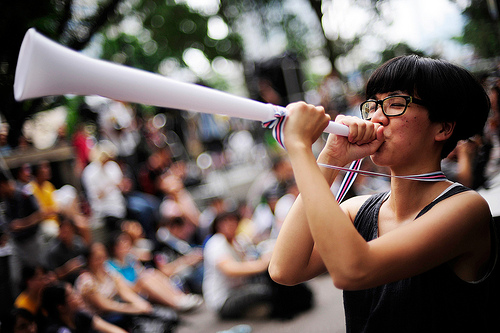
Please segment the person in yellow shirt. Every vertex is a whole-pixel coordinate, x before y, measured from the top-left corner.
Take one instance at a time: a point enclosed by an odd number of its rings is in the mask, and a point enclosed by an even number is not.
[[[52,239],[58,234],[58,221],[57,216],[58,208],[54,193],[56,189],[54,185],[50,181],[52,174],[49,161],[43,160],[33,167],[33,171],[34,177],[30,184],[33,194],[37,200],[44,218],[43,222],[41,224],[42,232],[47,239]]]
[[[57,204],[54,195],[55,187],[50,181],[52,173],[49,161],[44,160],[35,166],[33,171],[34,175],[34,178],[31,183],[33,189],[33,193],[37,199],[40,206],[42,210],[47,216],[47,218],[57,219],[56,215],[57,209]]]
[[[47,273],[44,268],[40,266],[38,267],[25,266],[22,270],[22,282],[21,289],[22,291],[15,300],[14,305],[17,308],[22,308],[27,310],[35,316],[39,314],[41,302],[41,293],[44,287],[54,279]]]

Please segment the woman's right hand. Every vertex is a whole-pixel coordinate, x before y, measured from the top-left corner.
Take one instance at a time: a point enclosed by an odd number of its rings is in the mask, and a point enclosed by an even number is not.
[[[335,122],[345,125],[349,127],[349,135],[346,137],[330,134],[328,138],[327,142],[320,155],[318,161],[322,163],[339,166],[343,166],[355,160],[374,154],[384,141],[383,128],[381,124],[371,122],[355,117],[340,115],[336,117]]]

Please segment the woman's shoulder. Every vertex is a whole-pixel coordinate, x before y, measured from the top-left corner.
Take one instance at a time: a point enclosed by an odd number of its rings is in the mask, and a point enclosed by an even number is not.
[[[343,202],[340,206],[344,212],[348,215],[352,222],[363,205],[365,205],[371,202],[376,202],[380,199],[387,195],[387,191],[382,193],[378,193],[373,195],[363,195],[357,196],[350,198]]]
[[[96,289],[96,282],[95,278],[92,273],[91,273],[87,271],[83,271],[78,277],[75,282],[75,286],[77,290],[84,294],[84,293],[91,292]]]
[[[482,212],[486,214],[489,220],[490,216],[489,206],[486,200],[477,192],[458,184],[452,188],[442,194],[435,199],[433,201],[429,206],[440,205],[450,211],[472,211],[478,213]]]
[[[218,233],[216,233],[210,237],[211,238],[207,240],[205,247],[214,244],[218,244],[223,242],[227,242],[226,238],[222,234]]]

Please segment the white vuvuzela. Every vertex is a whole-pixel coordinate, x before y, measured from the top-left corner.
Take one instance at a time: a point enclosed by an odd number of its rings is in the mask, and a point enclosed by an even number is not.
[[[14,96],[17,101],[47,96],[72,94],[77,95],[98,95],[112,99],[121,101],[213,114],[222,114],[227,116],[259,121],[263,122],[272,119],[274,115],[274,106],[194,84],[177,81],[157,74],[96,59],[89,57],[65,47],[41,35],[32,28],[27,31],[21,46],[15,75],[14,90]],[[324,131],[343,136],[348,136],[348,127],[331,122]]]

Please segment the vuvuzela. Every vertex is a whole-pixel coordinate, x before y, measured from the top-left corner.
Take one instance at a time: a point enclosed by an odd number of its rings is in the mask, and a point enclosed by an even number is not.
[[[224,115],[263,122],[273,118],[274,112],[274,106],[194,84],[177,81],[157,74],[88,57],[52,41],[31,28],[27,32],[22,43],[15,75],[14,96],[17,101],[46,96],[71,94],[78,95],[98,95],[112,99],[122,101],[198,112]],[[349,129],[345,126],[331,122],[324,132],[347,136]]]

